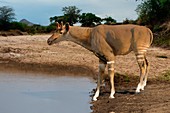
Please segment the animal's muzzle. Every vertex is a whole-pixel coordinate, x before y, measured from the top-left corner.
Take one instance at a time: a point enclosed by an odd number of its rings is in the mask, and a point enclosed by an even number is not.
[[[47,41],[48,45],[52,45],[52,40],[48,39]]]

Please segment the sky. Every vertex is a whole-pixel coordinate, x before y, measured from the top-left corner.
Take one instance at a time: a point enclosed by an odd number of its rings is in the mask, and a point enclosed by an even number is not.
[[[77,8],[82,10],[81,13],[92,13],[102,18],[104,18],[110,16],[116,20],[117,22],[121,22],[127,18],[128,19],[135,19],[137,18],[137,14],[135,10],[137,7],[137,5],[141,3],[140,1],[136,2],[136,0],[0,0],[0,6],[8,6],[13,8],[16,15],[16,21],[20,21],[22,19],[26,19],[31,22],[37,24],[43,25],[47,25],[50,24],[49,18],[55,16],[59,16],[63,15],[62,9],[63,7],[72,6],[76,6]]]

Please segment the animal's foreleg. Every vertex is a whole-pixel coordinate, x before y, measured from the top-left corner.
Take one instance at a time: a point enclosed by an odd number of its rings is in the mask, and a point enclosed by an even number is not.
[[[115,91],[114,84],[114,61],[109,61],[111,62],[107,62],[108,66],[108,73],[110,77],[111,91],[109,99],[110,98],[114,98]]]
[[[99,66],[99,71],[97,83],[97,89],[93,98],[94,101],[96,101],[98,96],[99,96],[101,83],[102,83],[105,69],[106,65],[105,63],[104,65],[104,63],[100,61]]]

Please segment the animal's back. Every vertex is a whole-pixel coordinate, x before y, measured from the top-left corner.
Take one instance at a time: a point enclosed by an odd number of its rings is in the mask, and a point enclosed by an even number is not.
[[[150,46],[152,39],[152,33],[148,28],[143,26],[134,25],[128,24],[130,25],[101,25],[95,28],[96,29],[95,32],[96,32],[102,36],[102,38],[105,38],[105,40],[114,51],[115,56],[116,55],[120,55],[129,53],[131,51],[137,51],[137,49],[142,48],[148,48]]]

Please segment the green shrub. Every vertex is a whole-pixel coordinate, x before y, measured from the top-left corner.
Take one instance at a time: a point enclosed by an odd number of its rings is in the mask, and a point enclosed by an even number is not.
[[[161,26],[160,28],[160,25],[154,25],[153,30],[153,32],[159,32],[163,30]]]
[[[162,33],[156,35],[155,34],[153,43],[156,47],[157,46],[165,48],[170,48],[170,33],[160,34]]]
[[[166,81],[170,81],[170,70],[169,70],[164,73],[162,75],[160,79]]]
[[[48,27],[47,25],[46,32],[49,33],[55,30],[56,28],[56,27],[55,23],[50,24]]]
[[[26,31],[28,27],[26,24],[18,22],[12,22],[11,25],[10,29],[16,30],[16,29],[21,31],[26,32]]]

